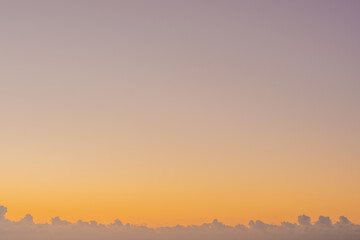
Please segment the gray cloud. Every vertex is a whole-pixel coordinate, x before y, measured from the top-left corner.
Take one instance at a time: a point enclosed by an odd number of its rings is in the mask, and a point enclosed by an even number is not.
[[[344,225],[351,224],[351,223],[346,217],[342,216],[340,216],[339,219],[340,220],[336,223],[339,224]]]
[[[57,217],[51,219],[51,224],[54,225],[66,225],[71,224],[70,222],[63,220],[59,219],[61,218],[57,216]]]
[[[345,216],[340,216],[338,221],[334,225],[329,217],[320,216],[316,222],[312,225],[310,217],[304,215],[298,216],[298,223],[282,222],[281,225],[275,225],[267,224],[260,220],[255,221],[251,220],[247,226],[241,225],[231,226],[227,225],[216,219],[209,223],[205,223],[201,225],[192,225],[188,226],[178,225],[171,227],[150,228],[143,225],[123,224],[120,220],[116,219],[112,224],[106,225],[100,224],[95,221],[88,222],[80,220],[75,223],[71,223],[58,217],[52,218],[50,224],[34,224],[32,216],[28,214],[24,218],[17,222],[6,219],[7,208],[0,206],[0,240],[46,240],[50,239],[55,240],[113,240],[117,239],[138,240],[181,240],[185,239],[200,240],[232,240],[236,239],[249,240],[336,240],[340,239],[345,240],[356,240],[360,239],[360,225],[353,224]]]
[[[1,220],[5,219],[5,215],[7,212],[7,208],[3,206],[0,206],[0,220]]]
[[[329,217],[319,216],[319,218],[317,222],[315,223],[317,226],[326,227],[332,227],[332,222],[330,218]]]
[[[34,224],[33,217],[32,215],[28,214],[24,217],[24,218],[19,221],[19,223],[28,224]]]
[[[298,223],[303,226],[311,226],[311,218],[305,215],[300,215],[302,216],[298,216]]]

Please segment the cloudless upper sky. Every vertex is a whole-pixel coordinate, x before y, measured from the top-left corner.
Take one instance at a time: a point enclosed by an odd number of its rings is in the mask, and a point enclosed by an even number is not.
[[[299,214],[336,216],[345,215],[355,222],[360,223],[360,66],[360,2],[354,0],[256,1],[164,1],[84,1],[33,1],[5,0],[0,3],[0,176],[1,187],[0,204],[8,207],[9,219],[18,219],[31,212],[36,222],[45,222],[57,215],[70,221],[94,219],[106,223],[118,218],[126,222],[152,225],[197,224],[217,217],[227,224],[246,223],[253,218],[276,224],[283,220],[295,220]]]

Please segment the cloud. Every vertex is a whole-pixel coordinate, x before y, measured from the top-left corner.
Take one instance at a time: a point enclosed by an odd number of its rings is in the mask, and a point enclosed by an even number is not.
[[[269,227],[271,227],[271,225],[266,224],[260,220],[257,220],[255,223],[252,219],[248,224],[250,228],[252,228],[260,230],[264,230],[268,228]]]
[[[3,206],[0,206],[0,220],[4,220],[5,219],[5,215],[7,212],[7,208]]]
[[[200,225],[192,225],[188,226],[178,225],[171,227],[150,228],[143,225],[124,224],[118,219],[108,225],[99,224],[95,221],[88,222],[80,220],[75,223],[71,223],[58,217],[52,218],[50,224],[34,224],[33,217],[29,214],[19,221],[15,222],[6,219],[7,208],[0,205],[0,240],[46,240],[50,239],[55,240],[114,240],[118,239],[137,240],[181,240],[185,239],[200,240],[231,240],[235,239],[250,240],[336,240],[340,239],[345,240],[356,240],[360,239],[360,225],[353,224],[345,216],[340,216],[338,221],[334,225],[329,217],[320,216],[314,224],[311,223],[311,218],[305,215],[298,216],[298,223],[283,222],[279,225],[267,224],[260,220],[255,221],[251,220],[247,226],[241,225],[231,226],[227,225],[216,219],[209,223],[204,223]]]
[[[28,224],[34,224],[33,217],[32,215],[28,214],[24,217],[24,218],[19,221],[19,223]]]
[[[59,219],[61,218],[57,216],[57,217],[51,219],[51,224],[54,225],[66,225],[71,224],[70,222],[63,220]]]
[[[111,226],[118,227],[122,227],[123,225],[122,221],[121,221],[118,219],[117,218],[114,222],[114,223],[111,224]]]
[[[317,222],[315,223],[317,226],[324,227],[332,227],[332,222],[330,218],[329,217],[319,216],[319,218]]]
[[[300,215],[302,216],[298,216],[298,223],[302,226],[311,226],[311,218],[305,215]]]
[[[346,225],[351,224],[351,223],[346,217],[342,216],[340,216],[339,218],[339,222],[338,220],[337,224]]]
[[[297,227],[298,225],[295,223],[285,222],[281,222],[281,225],[282,227],[292,229]]]

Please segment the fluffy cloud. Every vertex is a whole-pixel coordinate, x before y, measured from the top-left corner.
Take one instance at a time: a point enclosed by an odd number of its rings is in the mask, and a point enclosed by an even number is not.
[[[27,214],[24,218],[19,221],[19,223],[28,224],[34,224],[33,219],[33,217],[29,214]]]
[[[329,217],[319,216],[319,218],[317,222],[315,223],[317,226],[326,227],[332,227],[332,222],[330,218]]]
[[[339,222],[338,220],[337,224],[346,225],[351,224],[351,223],[346,217],[342,216],[340,216],[339,218]]]
[[[57,216],[57,217],[51,219],[51,224],[54,225],[66,225],[71,224],[70,222],[63,220],[59,219],[61,218]]]
[[[205,223],[201,225],[197,225],[185,226],[179,225],[172,227],[148,228],[150,227],[127,224],[123,224],[120,220],[116,219],[112,224],[107,225],[99,224],[95,221],[86,222],[81,220],[75,223],[71,223],[58,217],[52,218],[50,224],[34,224],[32,215],[26,215],[22,220],[15,222],[6,219],[7,208],[0,205],[0,240],[46,240],[50,239],[55,240],[113,240],[117,239],[138,240],[181,240],[185,239],[202,240],[231,240],[235,239],[250,240],[333,240],[341,239],[344,240],[356,240],[360,239],[360,225],[353,224],[344,216],[339,217],[339,219],[334,225],[329,217],[320,216],[316,222],[312,225],[310,217],[304,215],[298,216],[298,223],[282,222],[281,225],[275,225],[267,224],[259,220],[249,222],[248,226],[240,225],[232,226],[226,225],[216,219],[210,223]]]
[[[303,226],[311,226],[311,218],[305,215],[300,215],[302,216],[298,216],[298,223]]]

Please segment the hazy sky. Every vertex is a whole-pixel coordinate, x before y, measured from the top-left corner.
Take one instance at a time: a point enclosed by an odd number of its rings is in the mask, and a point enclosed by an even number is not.
[[[7,208],[0,205],[0,234],[3,240],[46,240],[50,239],[55,240],[113,240],[118,239],[141,240],[182,240],[186,239],[199,240],[232,240],[236,239],[249,240],[339,240],[358,240],[360,237],[360,225],[355,224],[345,217],[341,215],[335,223],[329,217],[321,216],[314,222],[309,216],[303,215],[298,216],[297,223],[283,222],[278,225],[274,225],[265,223],[260,220],[255,221],[251,220],[246,226],[241,224],[234,226],[227,225],[215,219],[211,222],[207,222],[200,225],[178,225],[171,227],[163,227],[153,228],[142,225],[135,225],[122,222],[118,219],[111,223],[106,225],[97,223],[96,221],[84,221],[80,220],[75,223],[71,223],[58,217],[52,218],[50,223],[41,224],[34,224],[33,217],[29,214],[18,221],[12,221],[7,218]]]
[[[298,215],[305,213],[311,216],[327,215],[333,218],[344,215],[360,223],[360,66],[360,1],[341,0],[335,1],[223,1],[127,1],[93,0],[33,1],[2,0],[0,4],[0,177],[1,187],[0,204],[12,209],[6,216],[17,221],[27,213],[34,215],[35,222],[47,222],[57,214],[70,221],[93,219],[107,224],[117,218],[137,224],[147,223],[151,226],[183,224],[198,224],[217,217],[227,224],[246,223],[253,217],[277,224],[282,220],[295,220]]]

